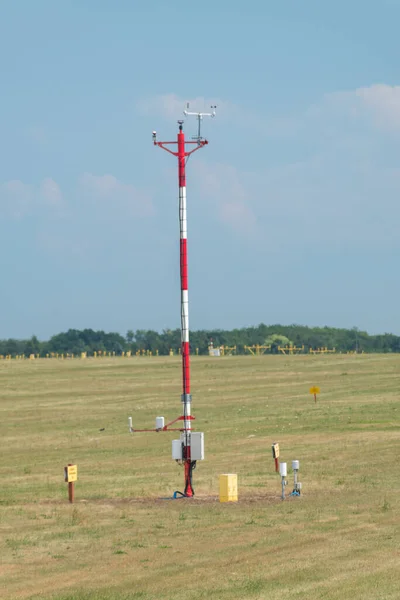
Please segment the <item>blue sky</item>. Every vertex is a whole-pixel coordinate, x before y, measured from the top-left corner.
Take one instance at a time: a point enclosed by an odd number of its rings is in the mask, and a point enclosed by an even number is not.
[[[42,339],[68,328],[90,327],[122,332],[142,328],[158,329],[179,327],[179,238],[176,165],[174,159],[152,145],[151,132],[156,129],[160,139],[173,139],[187,99],[195,110],[218,104],[218,117],[203,124],[210,145],[193,156],[188,164],[189,294],[191,328],[233,328],[266,322],[357,327],[373,332],[400,332],[399,296],[400,148],[399,3],[394,0],[337,2],[288,0],[284,2],[205,0],[201,3],[154,0],[150,2],[91,0],[62,2],[22,0],[0,4],[1,111],[0,116],[0,222],[2,290],[0,338],[37,335]],[[195,133],[195,122],[184,122],[187,135]]]

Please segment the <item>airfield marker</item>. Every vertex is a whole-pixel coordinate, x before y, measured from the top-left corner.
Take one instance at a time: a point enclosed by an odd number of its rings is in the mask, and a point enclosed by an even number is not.
[[[320,392],[320,388],[318,386],[314,386],[309,389],[310,394],[314,395],[314,400],[316,404],[317,401],[317,394],[321,393]]]
[[[64,478],[65,482],[68,482],[68,492],[69,502],[72,503],[74,502],[74,482],[77,481],[77,465],[72,465],[74,464],[69,463],[67,467],[64,467]]]
[[[275,461],[275,470],[278,474],[279,470],[279,465],[278,461],[279,455],[279,443],[276,443],[276,442],[272,444],[272,454]]]

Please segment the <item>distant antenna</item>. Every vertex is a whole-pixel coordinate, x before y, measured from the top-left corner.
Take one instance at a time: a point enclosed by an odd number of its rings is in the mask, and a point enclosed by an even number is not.
[[[187,116],[196,116],[198,123],[198,131],[197,136],[193,136],[191,139],[195,140],[200,145],[203,139],[201,135],[201,123],[204,116],[208,116],[212,118],[216,117],[216,111],[217,105],[211,105],[212,113],[198,112],[189,112],[189,102],[187,102],[186,109],[183,113]]]

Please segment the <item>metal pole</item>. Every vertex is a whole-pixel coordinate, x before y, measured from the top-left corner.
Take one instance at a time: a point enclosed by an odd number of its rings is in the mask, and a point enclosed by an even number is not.
[[[191,141],[185,141],[185,136],[183,130],[183,120],[178,121],[179,129],[176,142],[169,141],[163,142],[157,141],[157,134],[153,130],[153,143],[178,158],[179,208],[180,236],[180,271],[181,293],[181,345],[182,367],[182,392],[181,399],[183,407],[183,414],[178,420],[183,420],[183,450],[182,457],[184,465],[184,472],[185,484],[184,495],[190,497],[194,495],[192,484],[192,472],[196,461],[192,461],[191,452],[191,406],[190,373],[189,321],[188,302],[188,267],[187,244],[187,218],[186,195],[186,175],[185,170],[187,158],[194,152],[208,144],[207,140],[201,138],[200,124],[203,116],[215,117],[215,105],[212,113],[191,113],[184,110],[184,115],[195,115],[199,122],[198,135]],[[171,150],[168,146],[177,144],[177,151]],[[185,147],[195,146],[190,150]],[[168,426],[163,429],[167,430]]]
[[[180,244],[180,269],[181,291],[181,344],[182,366],[182,389],[183,417],[184,428],[185,432],[183,454],[184,463],[185,495],[190,497],[194,495],[191,483],[191,454],[190,441],[191,419],[190,367],[189,328],[188,295],[188,266],[187,243],[187,218],[186,195],[186,180],[185,165],[186,161],[185,140],[182,123],[179,123],[178,142],[178,166],[179,200]]]
[[[68,492],[69,502],[72,503],[74,502],[74,482],[68,482]],[[72,463],[68,463],[68,466],[72,466]]]

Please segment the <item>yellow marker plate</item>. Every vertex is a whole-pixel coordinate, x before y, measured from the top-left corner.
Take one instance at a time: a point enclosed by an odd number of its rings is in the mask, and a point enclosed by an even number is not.
[[[279,443],[276,443],[272,445],[272,448],[273,458],[279,458]]]
[[[312,394],[319,394],[320,392],[320,388],[316,386],[314,386],[310,388],[309,393]]]
[[[71,465],[64,468],[64,473],[65,481],[69,483],[77,481],[77,465]]]

